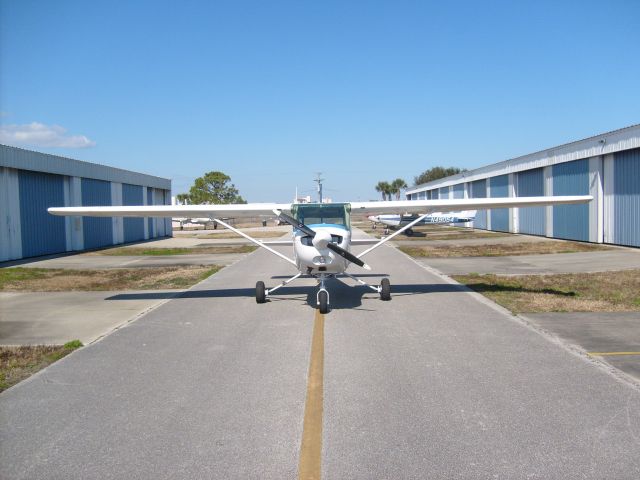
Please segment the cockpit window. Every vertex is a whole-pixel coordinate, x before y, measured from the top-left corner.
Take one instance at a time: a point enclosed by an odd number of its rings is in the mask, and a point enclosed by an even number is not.
[[[320,224],[331,224],[340,225],[348,227],[348,215],[344,204],[304,204],[302,205],[297,205],[295,215],[298,220],[307,225]]]

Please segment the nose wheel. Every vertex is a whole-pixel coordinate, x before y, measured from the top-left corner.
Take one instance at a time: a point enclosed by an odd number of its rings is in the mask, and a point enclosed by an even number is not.
[[[328,291],[326,290],[319,290],[317,297],[318,308],[320,313],[324,314],[328,313],[329,307],[329,298]]]

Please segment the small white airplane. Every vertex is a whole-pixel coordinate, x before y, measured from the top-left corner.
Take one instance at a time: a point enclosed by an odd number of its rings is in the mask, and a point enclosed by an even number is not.
[[[415,225],[462,223],[475,221],[476,210],[469,211],[452,212],[450,213],[436,212],[429,215],[421,221]],[[405,226],[413,221],[417,218],[417,214],[407,214],[403,215],[395,214],[387,214],[383,215],[372,215],[367,217],[373,223],[372,228],[376,229],[378,223],[385,225],[384,234],[388,235],[390,227],[394,228]],[[405,235],[410,236],[414,233],[412,228],[409,228],[404,231]]]
[[[327,313],[329,309],[329,293],[325,286],[326,279],[344,275],[380,294],[381,300],[391,300],[391,288],[388,278],[382,278],[380,285],[369,285],[345,270],[352,264],[371,271],[362,258],[391,239],[429,217],[432,213],[476,209],[484,209],[585,203],[592,200],[592,196],[551,196],[541,197],[497,198],[338,203],[326,204],[289,204],[263,203],[208,205],[70,207],[48,208],[49,213],[55,215],[74,216],[121,217],[207,217],[293,265],[298,270],[297,274],[269,290],[262,281],[257,282],[255,292],[256,303],[265,303],[274,292],[303,275],[312,276],[318,280],[319,287],[316,297],[317,305],[321,313]],[[350,221],[351,214],[379,214],[399,211],[416,214],[416,218],[383,239],[353,239]],[[280,221],[292,225],[292,239],[286,241],[264,242],[256,239],[225,222],[223,217],[256,217],[274,214]],[[294,259],[290,258],[272,248],[273,245],[292,245]],[[351,245],[373,245],[356,255],[350,252]]]
[[[175,218],[172,218],[172,222],[178,222],[181,230],[183,230],[185,224],[202,225],[205,230],[208,224],[212,223],[211,219],[207,217],[196,218],[179,217]]]

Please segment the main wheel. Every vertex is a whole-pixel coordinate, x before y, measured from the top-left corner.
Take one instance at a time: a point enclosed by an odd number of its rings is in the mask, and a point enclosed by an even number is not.
[[[412,236],[414,233],[414,231],[410,228],[408,229],[404,232],[406,236]]]
[[[256,284],[256,302],[260,304],[266,302],[266,291],[264,282],[260,281],[259,280]]]
[[[387,278],[383,278],[381,282],[381,287],[380,296],[381,300],[386,301],[391,300],[390,283],[390,282]]]
[[[328,313],[328,294],[325,290],[321,290],[318,295],[318,299],[319,305],[318,305],[320,313],[324,314]]]

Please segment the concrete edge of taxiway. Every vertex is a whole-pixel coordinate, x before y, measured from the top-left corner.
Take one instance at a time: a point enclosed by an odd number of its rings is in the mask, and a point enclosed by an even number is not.
[[[83,346],[74,350],[62,358],[50,364],[24,379],[1,392],[0,395],[12,389],[35,380],[53,365],[60,365],[77,352],[91,347],[117,331],[126,328],[168,302],[191,290],[212,277],[207,277],[188,288],[177,291],[175,296],[162,300],[129,318],[121,323],[106,331],[90,342]],[[230,264],[224,267],[227,268],[231,266],[245,258],[255,254],[259,249],[249,252],[245,254]]]
[[[618,381],[640,392],[640,380],[614,367],[603,360],[588,354],[586,350],[580,346],[566,341],[555,334],[531,322],[518,314],[515,314],[481,294],[458,282],[449,276],[430,266],[421,263],[398,248],[397,246],[388,244],[388,246],[395,249],[415,264],[446,282],[463,288],[478,301],[488,306],[494,310],[502,314],[511,320],[536,333],[552,343],[557,345],[572,355],[594,366],[612,376]]]

